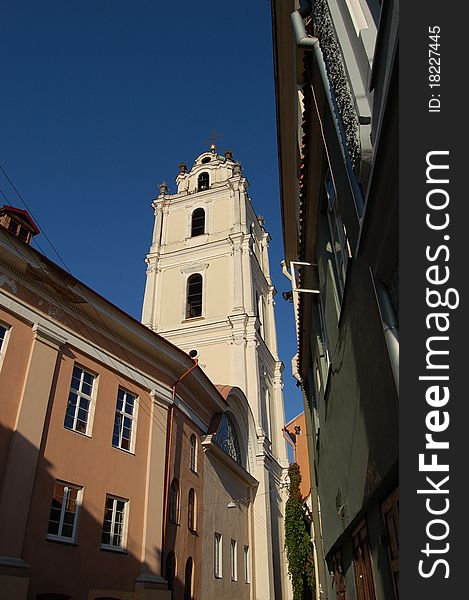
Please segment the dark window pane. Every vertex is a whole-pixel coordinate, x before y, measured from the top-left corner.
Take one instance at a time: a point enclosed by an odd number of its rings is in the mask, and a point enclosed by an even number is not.
[[[192,237],[204,234],[205,230],[205,213],[203,209],[199,208],[194,211],[192,215],[191,232]]]
[[[63,524],[61,533],[63,537],[65,537],[72,538],[73,534],[73,524]]]
[[[50,520],[52,521],[49,522],[48,532],[49,534],[54,535],[58,535],[59,526],[59,522]]]
[[[92,385],[87,383],[83,382],[82,387],[82,392],[87,395],[90,396],[92,392]]]
[[[208,189],[209,187],[209,174],[206,172],[204,172],[199,175],[198,180],[198,191],[202,191]]]
[[[202,312],[202,276],[199,274],[194,274],[188,279],[187,290],[187,299],[186,318],[201,316]]]
[[[102,533],[101,542],[103,544],[109,545],[110,543],[110,534],[107,532],[103,531]]]
[[[77,421],[75,430],[82,433],[85,433],[86,431],[86,422],[78,420]]]

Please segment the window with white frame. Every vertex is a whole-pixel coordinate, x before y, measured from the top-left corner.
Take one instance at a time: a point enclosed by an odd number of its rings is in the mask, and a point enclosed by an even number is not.
[[[7,340],[9,333],[9,328],[5,325],[1,323],[0,324],[0,367],[1,367],[4,355],[6,350]]]
[[[126,539],[126,532],[128,505],[128,500],[123,499],[108,495],[106,496],[105,511],[102,530],[101,543],[102,548],[121,550],[125,549]]]
[[[190,437],[190,468],[193,472],[197,472],[197,439],[194,433]]]
[[[231,539],[230,554],[230,563],[231,577],[231,581],[237,581],[237,541],[233,539]]]
[[[132,449],[134,425],[134,413],[136,405],[136,396],[119,387],[118,391],[115,418],[112,442],[113,447],[119,448],[128,451]]]
[[[338,292],[341,301],[343,296],[349,259],[351,255],[345,227],[340,214],[335,186],[329,173],[325,180],[325,185],[328,204],[327,217],[330,232],[331,240],[332,253],[334,257],[334,262]]]
[[[90,414],[93,397],[93,391],[95,380],[95,376],[75,364],[73,371],[68,401],[64,423],[64,427],[82,433],[88,433],[90,424]]]
[[[216,578],[222,578],[222,534],[215,532],[214,537],[214,574]]]
[[[4,343],[6,339],[8,329],[4,326],[5,325],[0,324],[0,357],[2,354],[2,350]]]
[[[243,553],[244,560],[244,577],[245,583],[250,583],[250,565],[249,546],[244,545],[244,555]]]
[[[191,237],[194,237],[205,234],[205,212],[203,208],[196,208],[193,212],[191,216]]]
[[[201,273],[197,273],[190,276],[187,281],[186,311],[186,319],[202,316],[203,285],[203,279]]]
[[[60,481],[56,481],[54,488],[51,504],[47,536],[48,539],[52,539],[66,541],[73,543],[75,541],[77,528],[79,507],[81,502],[82,488]]]
[[[210,185],[210,180],[209,173],[207,172],[202,172],[198,177],[198,191],[201,191],[209,189]]]

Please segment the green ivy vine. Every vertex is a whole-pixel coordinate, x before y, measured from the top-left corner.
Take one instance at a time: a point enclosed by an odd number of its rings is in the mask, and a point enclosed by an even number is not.
[[[312,544],[305,521],[303,509],[303,500],[300,490],[301,475],[298,463],[292,463],[289,468],[288,474],[289,478],[289,497],[286,504],[285,515],[285,548],[288,565],[288,572],[292,581],[293,593],[293,600],[303,600],[306,593],[315,589],[315,576]]]

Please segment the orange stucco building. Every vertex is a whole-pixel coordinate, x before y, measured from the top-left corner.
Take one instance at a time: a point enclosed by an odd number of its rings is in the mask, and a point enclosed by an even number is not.
[[[290,438],[293,449],[293,460],[298,463],[300,468],[301,478],[300,490],[304,500],[310,495],[311,488],[309,462],[308,447],[308,442],[305,416],[304,412],[302,412],[286,424],[284,430]]]
[[[254,597],[251,567],[253,513],[251,503],[257,484],[240,457],[223,450],[221,424],[233,423],[242,441],[247,402],[242,392],[217,389],[191,357],[128,315],[41,255],[14,231],[0,227],[0,597],[12,600],[113,600],[191,599],[233,595],[245,599]],[[214,540],[221,541],[216,550]]]

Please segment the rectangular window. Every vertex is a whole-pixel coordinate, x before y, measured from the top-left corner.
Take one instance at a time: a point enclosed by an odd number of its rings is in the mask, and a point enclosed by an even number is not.
[[[0,323],[0,367],[5,352],[6,346],[6,341],[8,334],[8,328]]]
[[[341,303],[344,291],[349,259],[351,255],[345,227],[340,214],[334,184],[330,175],[326,176],[325,185],[328,203],[327,217],[331,239],[331,248],[334,259],[336,282],[340,301]]]
[[[132,449],[132,438],[134,426],[134,414],[136,397],[123,389],[119,388],[118,392],[115,418],[112,443],[114,447],[129,451]]]
[[[0,324],[0,352],[1,352],[3,344],[5,340],[7,332],[7,328],[4,326]]]
[[[80,367],[74,366],[67,407],[64,423],[64,427],[84,434],[88,433],[90,420],[90,411],[93,398],[93,391],[95,376],[87,372]]]
[[[47,538],[71,542],[75,542],[79,507],[81,499],[82,488],[58,481],[56,481],[52,498],[48,529]]]
[[[357,600],[375,600],[375,596],[371,560],[369,548],[366,524],[362,521],[353,534],[353,555]]]
[[[107,495],[106,498],[105,511],[102,531],[101,544],[102,548],[121,550],[125,549],[126,538],[126,525],[128,505],[128,500],[122,499]]]
[[[214,574],[216,578],[222,578],[222,535],[219,533],[215,533],[214,536]]]
[[[382,505],[382,512],[387,532],[387,542],[390,565],[393,578],[395,598],[399,598],[399,512],[399,489],[397,488]]]
[[[230,562],[231,568],[231,580],[233,581],[237,581],[237,541],[232,539],[231,542]]]
[[[244,577],[245,583],[250,583],[250,561],[249,550],[249,546],[244,546]]]

